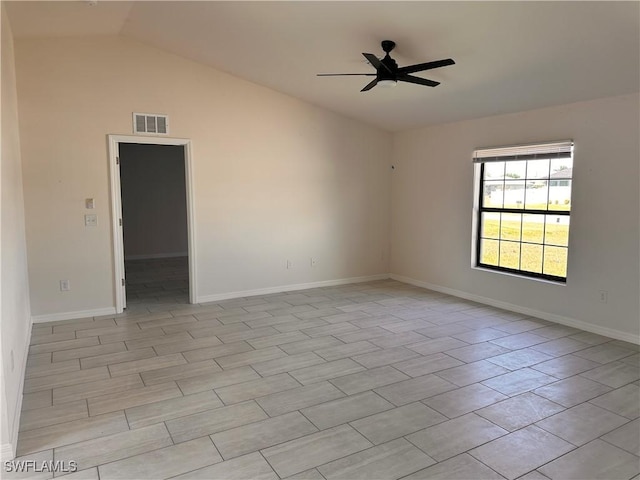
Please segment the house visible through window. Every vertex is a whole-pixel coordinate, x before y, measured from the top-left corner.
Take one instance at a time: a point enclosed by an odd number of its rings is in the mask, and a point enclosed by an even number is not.
[[[566,282],[571,205],[572,171],[573,167],[573,142],[566,141],[553,143],[484,149],[474,151],[474,162],[476,166],[476,184],[478,195],[476,202],[475,266],[562,282]]]

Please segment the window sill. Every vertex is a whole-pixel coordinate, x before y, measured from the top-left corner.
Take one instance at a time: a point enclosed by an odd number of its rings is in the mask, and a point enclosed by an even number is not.
[[[514,278],[539,282],[557,286],[566,286],[568,283],[543,278],[531,277],[532,276],[521,275],[514,273],[501,271],[483,267],[479,266],[471,266],[472,270],[474,270],[496,274],[500,275],[507,276]]]

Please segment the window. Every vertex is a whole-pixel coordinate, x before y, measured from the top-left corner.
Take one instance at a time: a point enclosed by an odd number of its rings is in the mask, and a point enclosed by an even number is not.
[[[573,156],[573,141],[484,149],[474,151],[474,161],[476,168],[476,186],[478,194],[476,202],[477,219],[475,237],[475,265],[479,267],[562,282],[566,282],[571,203]]]

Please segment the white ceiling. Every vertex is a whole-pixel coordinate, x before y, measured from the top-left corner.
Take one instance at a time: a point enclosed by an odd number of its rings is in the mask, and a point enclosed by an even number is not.
[[[94,7],[83,1],[6,2],[15,37],[102,35],[122,35],[191,59],[345,115],[393,131],[635,92],[640,91],[640,2],[590,1],[515,2],[345,1],[150,1],[122,2],[101,0]],[[434,88],[402,83],[392,90],[378,87],[366,93],[358,92],[371,77],[317,77],[316,73],[370,73],[374,71],[360,53],[369,52],[381,56],[380,40],[391,39],[398,44],[392,55],[400,66],[453,57],[456,65],[417,74],[443,83]]]

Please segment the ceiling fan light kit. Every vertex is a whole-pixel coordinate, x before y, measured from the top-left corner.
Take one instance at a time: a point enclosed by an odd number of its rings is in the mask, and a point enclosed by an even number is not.
[[[376,69],[376,73],[362,74],[318,74],[318,76],[373,76],[377,77],[364,87],[361,92],[368,91],[377,85],[388,88],[396,86],[398,81],[433,87],[437,86],[440,82],[435,81],[411,75],[413,73],[442,67],[455,64],[453,59],[446,59],[418,64],[402,67],[398,67],[396,61],[391,58],[389,54],[396,46],[395,42],[388,40],[381,41],[382,50],[385,52],[385,56],[381,59],[370,53],[363,53],[363,55],[372,66]]]

